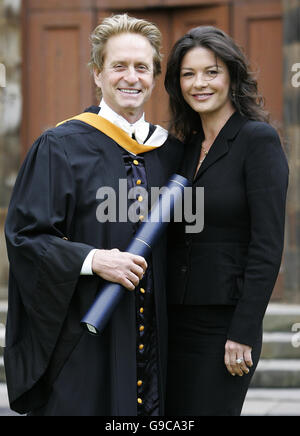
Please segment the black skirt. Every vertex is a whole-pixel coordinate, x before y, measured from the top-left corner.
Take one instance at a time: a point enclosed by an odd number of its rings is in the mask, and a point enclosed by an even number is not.
[[[224,363],[225,345],[227,338],[227,333],[235,309],[234,306],[201,306],[173,305],[169,308],[169,352],[166,409],[166,416],[240,416],[250,382],[257,365],[260,356],[262,343],[262,333],[258,339],[252,350],[253,366],[248,374],[241,376],[232,376],[228,371]]]

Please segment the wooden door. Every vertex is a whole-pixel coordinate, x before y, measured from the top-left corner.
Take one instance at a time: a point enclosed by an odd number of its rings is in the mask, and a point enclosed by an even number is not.
[[[233,36],[236,41],[241,44],[250,60],[252,69],[256,74],[260,92],[265,98],[266,109],[270,112],[271,117],[271,121],[281,134],[282,133],[283,121],[283,41],[282,4],[281,0],[253,0],[247,3],[237,2],[234,7],[233,24]],[[279,300],[283,298],[284,288],[284,269],[281,267],[272,298],[274,300]]]
[[[185,10],[177,10],[174,14],[173,21],[173,25],[174,31],[173,38],[174,42],[182,36],[191,29],[203,25],[210,25],[221,28],[225,32],[229,33],[230,29],[229,22],[229,5],[222,5],[220,6],[215,6],[195,8],[189,8]]]
[[[85,11],[76,12],[60,11],[35,11],[28,15],[24,25],[24,30],[26,42],[23,76],[23,94],[24,106],[23,139],[26,150],[41,132],[73,114],[80,112],[83,107],[91,104],[92,94],[92,82],[87,66],[89,58],[89,49],[88,38],[94,22],[92,13]]]
[[[233,26],[233,38],[240,43],[249,57],[253,71],[257,72],[257,76],[260,93],[265,97],[267,110],[270,112],[273,122],[280,128],[282,127],[283,115],[283,35],[282,12],[282,4],[281,0],[269,0],[261,1],[254,0],[246,3],[238,2],[234,5]]]

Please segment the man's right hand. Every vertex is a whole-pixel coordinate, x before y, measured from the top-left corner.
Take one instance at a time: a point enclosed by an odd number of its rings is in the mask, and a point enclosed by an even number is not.
[[[92,269],[95,274],[108,281],[120,284],[129,290],[133,291],[143,277],[144,274],[147,268],[147,262],[143,257],[126,252],[122,252],[117,249],[107,250],[100,249],[95,252],[92,263]]]

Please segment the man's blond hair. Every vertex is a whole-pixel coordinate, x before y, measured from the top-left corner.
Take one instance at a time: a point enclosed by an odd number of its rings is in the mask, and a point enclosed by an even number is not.
[[[125,33],[135,33],[144,36],[150,43],[154,52],[153,61],[154,73],[154,77],[158,76],[161,72],[161,66],[162,56],[160,52],[161,48],[162,38],[161,33],[157,27],[157,26],[152,23],[142,19],[131,17],[126,14],[116,15],[104,19],[100,25],[96,27],[90,38],[91,44],[92,45],[91,56],[89,64],[91,71],[101,71],[104,63],[106,43],[110,37]]]

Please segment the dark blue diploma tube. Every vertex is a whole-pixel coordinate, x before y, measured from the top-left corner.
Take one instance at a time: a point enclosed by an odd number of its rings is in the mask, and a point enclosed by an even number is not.
[[[155,243],[160,237],[165,230],[174,214],[174,211],[177,206],[182,207],[183,200],[184,188],[190,186],[190,182],[185,178],[175,173],[170,179],[166,186],[160,190],[160,195],[150,212],[146,220],[142,223],[140,228],[136,235],[128,247],[126,251],[130,253],[144,257],[147,260]],[[123,297],[126,290],[122,285],[114,283],[109,283],[100,291],[95,301],[87,313],[81,321],[81,325],[90,333],[96,335],[100,334],[104,329],[108,322],[117,305]]]

